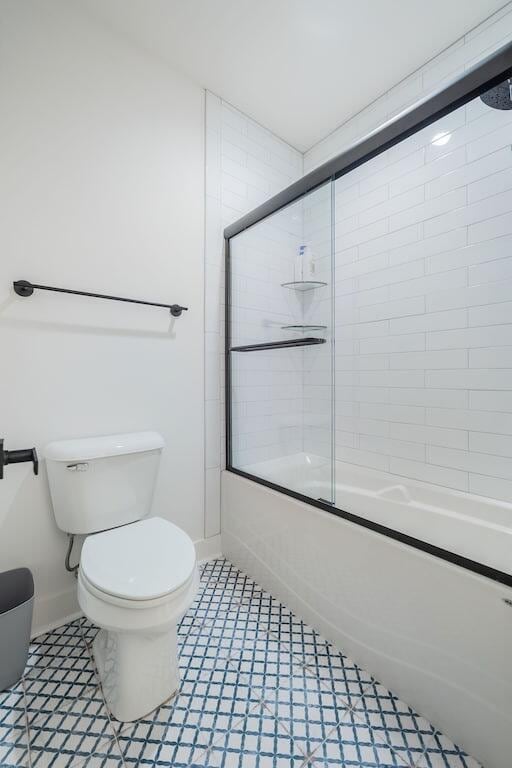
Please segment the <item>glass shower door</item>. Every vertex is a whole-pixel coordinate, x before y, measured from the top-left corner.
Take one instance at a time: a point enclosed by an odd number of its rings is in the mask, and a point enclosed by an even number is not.
[[[334,345],[332,183],[328,183],[231,238],[229,242],[228,350],[229,442],[228,467],[315,500],[334,503]]]

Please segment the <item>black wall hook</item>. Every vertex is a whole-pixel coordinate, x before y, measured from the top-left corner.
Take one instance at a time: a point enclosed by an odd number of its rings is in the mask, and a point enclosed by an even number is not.
[[[5,465],[32,461],[33,465],[33,471],[34,475],[38,475],[39,464],[37,452],[35,447],[26,449],[12,450],[5,450],[3,446],[4,440],[0,438],[0,479],[3,479],[4,474],[3,471]]]

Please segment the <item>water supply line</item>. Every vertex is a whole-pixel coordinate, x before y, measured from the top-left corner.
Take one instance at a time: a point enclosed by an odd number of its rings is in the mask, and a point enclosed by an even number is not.
[[[79,566],[79,562],[73,566],[70,564],[70,560],[74,544],[74,540],[75,538],[74,534],[68,534],[69,541],[66,555],[65,560],[65,566],[67,571],[74,573],[76,579],[77,578]]]

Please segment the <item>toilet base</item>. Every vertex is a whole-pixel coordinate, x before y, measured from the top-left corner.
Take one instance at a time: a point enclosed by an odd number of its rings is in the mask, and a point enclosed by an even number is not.
[[[139,719],[155,709],[174,695],[179,687],[179,669],[177,651],[176,623],[162,633],[153,633],[100,630],[93,643],[93,652],[105,700],[112,715],[121,722],[129,722]]]

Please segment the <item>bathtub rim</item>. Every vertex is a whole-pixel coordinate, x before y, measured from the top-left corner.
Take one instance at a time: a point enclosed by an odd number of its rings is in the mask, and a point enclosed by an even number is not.
[[[348,511],[322,501],[310,497],[229,465],[224,470],[226,471],[262,485],[272,490],[329,513],[371,531],[460,567],[508,587],[512,587],[512,575],[493,567],[430,543]]]

